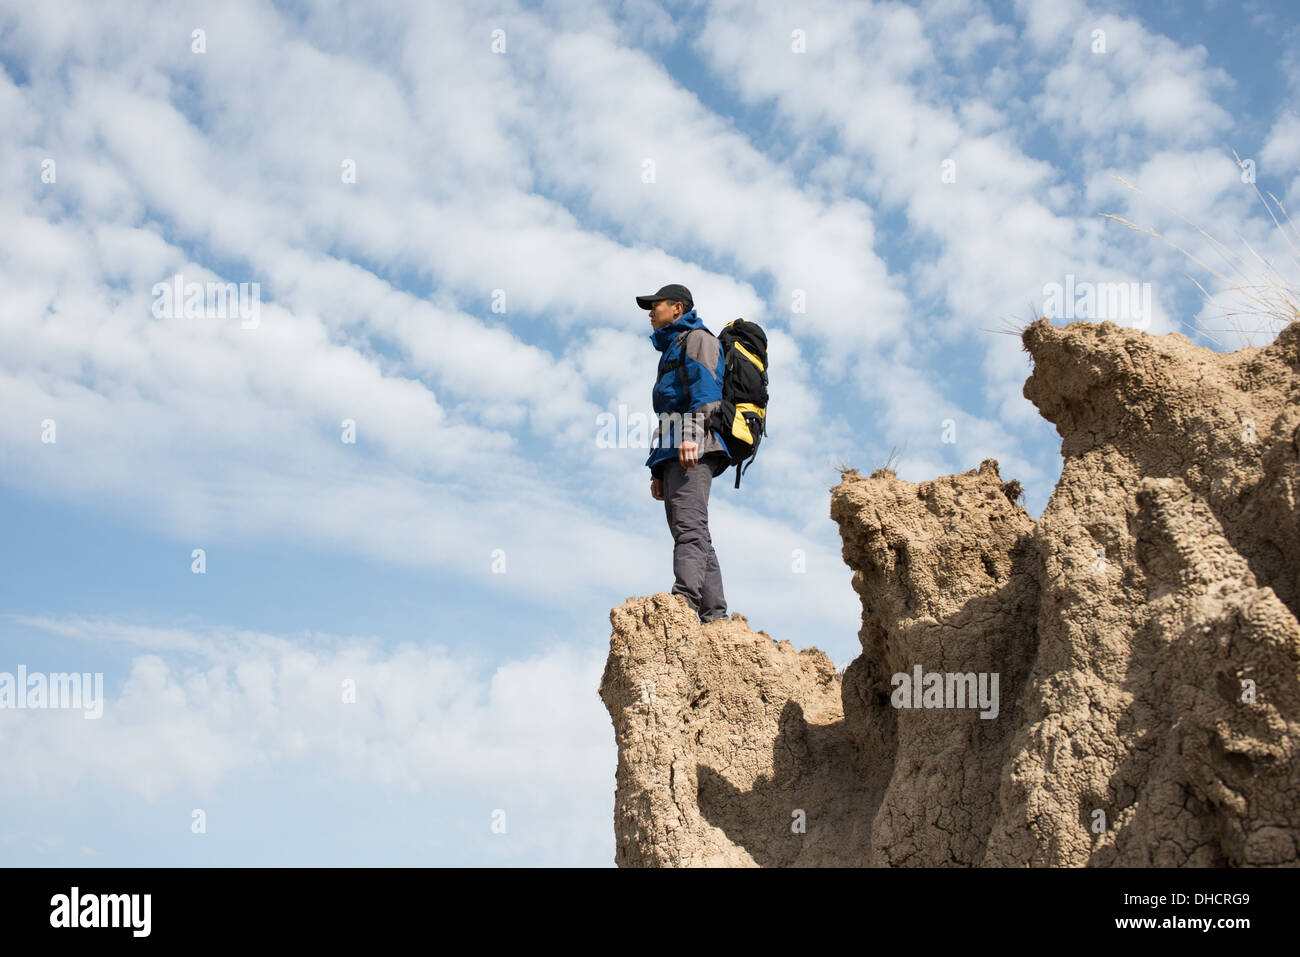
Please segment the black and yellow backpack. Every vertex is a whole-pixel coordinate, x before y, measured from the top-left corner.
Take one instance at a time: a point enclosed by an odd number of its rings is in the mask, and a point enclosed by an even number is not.
[[[724,327],[718,337],[725,359],[725,369],[722,387],[722,401],[711,426],[723,435],[732,461],[736,466],[735,488],[739,489],[741,477],[755,457],[762,436],[766,435],[766,415],[768,399],[767,340],[764,330],[754,322],[739,318]]]

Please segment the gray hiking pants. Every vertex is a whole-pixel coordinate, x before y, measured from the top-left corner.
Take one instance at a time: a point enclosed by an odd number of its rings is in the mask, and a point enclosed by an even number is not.
[[[713,453],[702,458],[694,468],[686,469],[675,459],[668,462],[663,473],[663,493],[667,521],[674,540],[673,564],[675,577],[672,593],[683,595],[703,620],[726,616],[726,604],[719,566],[712,543],[708,525],[708,503],[713,475],[711,466],[721,463]]]

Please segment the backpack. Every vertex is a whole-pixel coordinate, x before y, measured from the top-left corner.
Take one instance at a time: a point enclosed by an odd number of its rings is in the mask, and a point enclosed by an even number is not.
[[[722,401],[710,424],[723,436],[732,461],[736,466],[735,488],[739,489],[741,477],[755,458],[762,435],[766,435],[766,415],[768,399],[767,342],[764,330],[754,322],[739,318],[723,327],[718,339],[725,356],[725,369],[722,387]]]

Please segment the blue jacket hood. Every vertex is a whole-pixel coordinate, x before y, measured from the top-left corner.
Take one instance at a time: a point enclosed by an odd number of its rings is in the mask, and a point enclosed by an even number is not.
[[[649,337],[657,350],[663,352],[675,339],[678,334],[689,329],[705,328],[703,323],[694,308],[672,323],[653,332]]]

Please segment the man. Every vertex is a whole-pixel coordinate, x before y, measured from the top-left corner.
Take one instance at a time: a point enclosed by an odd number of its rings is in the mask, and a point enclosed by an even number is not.
[[[720,404],[725,361],[719,343],[696,314],[690,290],[679,284],[668,284],[653,294],[635,297],[639,307],[649,311],[653,331],[650,338],[662,355],[652,395],[654,410],[659,417],[658,439],[646,463],[652,472],[651,497],[664,501],[667,521],[674,540],[674,594],[682,594],[705,623],[727,617],[720,571],[708,527],[708,503],[712,479],[730,467],[730,457],[721,434],[709,427],[710,418]]]

